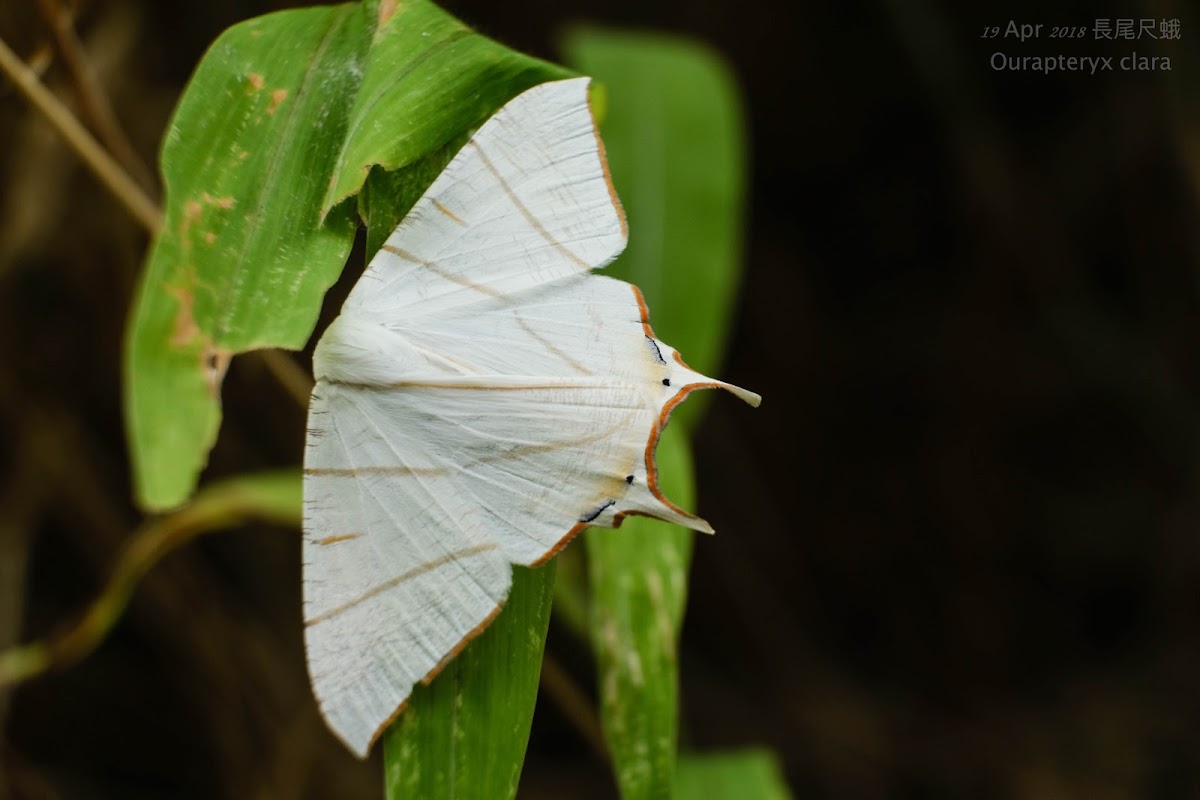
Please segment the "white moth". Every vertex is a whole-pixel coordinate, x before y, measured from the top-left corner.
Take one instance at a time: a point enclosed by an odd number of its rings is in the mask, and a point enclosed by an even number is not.
[[[611,182],[588,102],[588,78],[546,83],[520,94],[484,124],[421,198],[376,255],[316,347],[304,471],[304,610],[308,667],[319,706],[332,730],[360,757],[402,708],[415,683],[428,680],[497,615],[510,589],[512,564],[536,565],[548,560],[586,525],[616,527],[626,514],[645,514],[709,533],[709,524],[668,502],[656,488],[654,448],[671,409],[695,388],[722,387],[757,407],[760,396],[689,370],[673,349],[654,338],[638,288],[590,272],[611,262],[626,246],[626,223]]]

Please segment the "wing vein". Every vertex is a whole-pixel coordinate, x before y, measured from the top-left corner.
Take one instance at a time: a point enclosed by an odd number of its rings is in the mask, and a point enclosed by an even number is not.
[[[560,253],[582,269],[588,271],[597,265],[589,264],[553,237],[550,233],[517,196],[510,186],[476,140],[472,139],[467,144],[475,149],[485,167],[499,183],[505,193],[519,212],[536,232],[548,243]]]
[[[423,564],[373,587],[357,597],[338,606],[328,610],[306,621],[306,625],[313,626],[331,619],[358,605],[404,583],[405,582],[422,574],[467,557],[499,548],[497,544],[486,543],[448,553],[441,558]]]

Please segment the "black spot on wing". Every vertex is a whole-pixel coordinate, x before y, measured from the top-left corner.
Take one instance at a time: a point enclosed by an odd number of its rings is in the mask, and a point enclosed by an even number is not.
[[[609,507],[615,505],[615,500],[610,498],[589,513],[583,516],[579,520],[580,523],[589,523],[599,517],[602,512]]]
[[[652,349],[656,360],[661,364],[667,364],[656,341],[653,337],[647,335],[646,338]]]

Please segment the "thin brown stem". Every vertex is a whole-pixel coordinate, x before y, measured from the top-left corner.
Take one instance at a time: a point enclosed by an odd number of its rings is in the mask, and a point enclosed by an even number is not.
[[[583,691],[549,652],[544,654],[540,679],[540,688],[547,694],[567,720],[571,723],[600,760],[607,764],[610,760],[599,718],[594,706]]]
[[[42,85],[33,71],[0,38],[0,69],[62,136],[97,177],[140,224],[153,234],[162,226],[162,213],[158,207],[53,94]]]
[[[277,381],[302,408],[307,406],[314,382],[311,376],[283,351],[276,349],[264,349],[257,352],[263,363]]]
[[[110,103],[87,58],[83,47],[75,31],[71,17],[59,0],[38,0],[40,11],[54,38],[57,49],[70,75],[84,115],[106,148],[146,192],[153,192],[155,184],[150,169],[138,156],[116,117]]]

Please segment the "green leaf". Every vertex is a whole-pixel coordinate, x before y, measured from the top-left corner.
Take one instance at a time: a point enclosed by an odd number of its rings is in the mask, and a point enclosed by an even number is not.
[[[126,343],[126,416],[138,503],[151,510],[176,506],[190,495],[220,426],[219,384],[232,354],[259,347],[300,348],[310,336],[324,293],[341,271],[356,229],[354,203],[337,203],[360,189],[375,165],[400,171],[376,181],[362,207],[384,218],[407,209],[473,129],[508,99],[533,84],[569,75],[565,70],[515,52],[475,34],[427,0],[375,0],[369,3],[280,12],[238,24],[221,35],[198,67],[173,118],[161,159],[166,189],[166,219],[143,274]]]
[[[725,753],[698,755],[693,754],[681,756],[675,783],[675,799],[680,800],[790,800],[791,796],[776,759],[768,750],[749,749]]]
[[[385,783],[388,800],[422,800],[426,798],[514,798],[529,736],[556,569],[553,561],[539,569],[514,568],[513,586],[504,609],[494,622],[443,670],[429,686],[416,686],[407,708],[384,736]]]
[[[714,374],[723,350],[739,276],[744,155],[740,106],[731,78],[717,57],[698,44],[665,37],[582,29],[568,38],[568,61],[605,84],[606,116],[602,130],[614,183],[629,218],[630,246],[607,272],[638,284],[646,297],[656,335],[678,349],[697,370]],[[587,531],[586,540],[593,594],[592,633],[599,664],[602,719],[622,796],[628,800],[671,797],[678,733],[677,645],[686,598],[686,579],[692,544],[692,533],[651,520],[631,517],[619,532]],[[698,415],[697,398],[680,406],[658,444],[657,459],[660,490],[671,500],[689,509],[694,503],[687,431]]]
[[[607,112],[601,127],[613,181],[629,219],[630,235],[628,249],[605,273],[632,282],[643,291],[656,335],[680,351],[689,365],[710,376],[720,368],[740,279],[745,160],[741,103],[729,70],[715,53],[696,42],[665,36],[583,28],[568,37],[565,48],[568,63],[603,82],[607,93]],[[676,411],[673,424],[692,427],[711,392],[692,397]]]
[[[351,117],[350,130],[339,158],[336,182],[330,186],[326,204],[329,208],[360,190],[373,166],[391,171],[403,168],[451,142],[458,135],[481,124],[510,98],[533,85],[573,75],[561,67],[518,53],[478,34],[427,0],[383,3],[371,55]]]
[[[231,354],[263,346],[302,347],[311,332],[325,291],[341,270],[353,239],[355,224],[350,207],[336,210],[321,223],[321,205],[341,143],[369,39],[370,22],[357,4],[280,12],[235,25],[219,37],[198,67],[174,115],[162,150],[161,163],[166,189],[165,220],[143,274],[126,343],[126,415],[139,502],[150,510],[179,505],[191,492],[219,427],[219,390]]]
[[[678,671],[677,646],[686,598],[686,578],[691,554],[692,532],[648,517],[630,517],[616,530],[590,529],[585,533],[592,597],[592,639],[597,658],[602,720],[621,794],[626,800],[669,797],[675,766],[678,732]],[[683,430],[667,428],[658,443],[659,488],[688,507],[693,501],[690,448]]]

